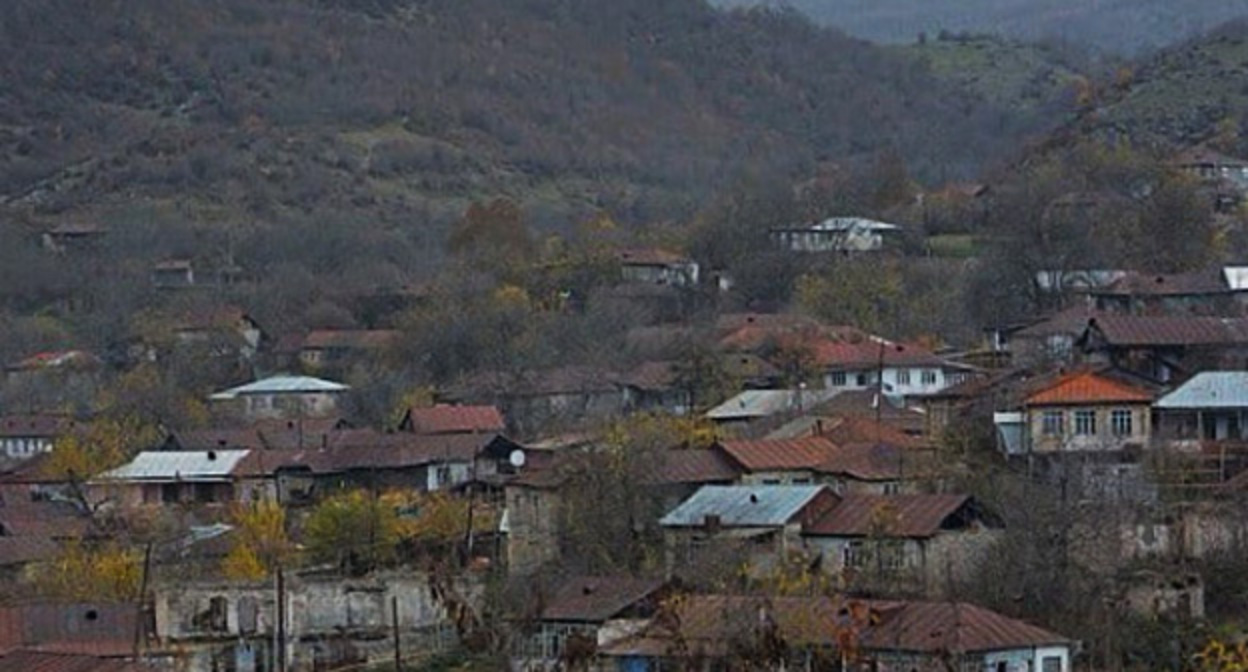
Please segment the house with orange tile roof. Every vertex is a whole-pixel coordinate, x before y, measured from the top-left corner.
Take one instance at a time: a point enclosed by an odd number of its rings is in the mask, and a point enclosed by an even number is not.
[[[1144,447],[1149,443],[1151,407],[1157,391],[1151,386],[1116,373],[1087,369],[1063,374],[1032,390],[1023,403],[1022,419],[1025,428],[1026,452],[1037,453],[1121,451],[1130,447]]]

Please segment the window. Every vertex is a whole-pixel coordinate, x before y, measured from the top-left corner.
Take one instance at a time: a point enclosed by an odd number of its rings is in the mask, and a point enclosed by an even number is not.
[[[900,482],[891,481],[889,482],[885,482],[882,487],[882,494],[887,495],[895,495],[900,494]]]
[[[899,369],[896,374],[896,381],[898,385],[909,385],[911,381],[911,372],[907,369]]]
[[[450,465],[440,465],[436,467],[435,476],[437,486],[443,486],[448,484],[451,482],[452,472]]]
[[[1119,437],[1127,437],[1133,435],[1132,416],[1131,411],[1126,409],[1116,409],[1111,412],[1111,428],[1114,436]]]
[[[1062,658],[1059,656],[1046,656],[1042,658],[1041,667],[1041,672],[1062,672]]]
[[[862,387],[866,387],[868,384],[868,378],[867,374],[863,373],[859,373],[856,377],[856,382],[857,386]]]
[[[835,371],[830,373],[830,385],[837,387],[845,386],[847,383],[847,374],[843,371]]]
[[[1074,412],[1074,431],[1076,435],[1083,436],[1091,436],[1097,434],[1096,419],[1096,413],[1092,410],[1079,410]]]
[[[1044,411],[1042,418],[1042,432],[1044,436],[1053,437],[1064,435],[1064,415],[1062,411]]]
[[[899,540],[887,540],[879,543],[880,562],[882,569],[896,571],[904,568],[905,564],[905,551],[904,542]]]
[[[921,383],[926,386],[935,385],[937,382],[937,372],[934,370],[923,370],[921,374]]]
[[[861,568],[866,566],[867,562],[867,554],[865,544],[862,540],[854,540],[848,542],[843,551],[844,557],[844,566],[851,568]]]

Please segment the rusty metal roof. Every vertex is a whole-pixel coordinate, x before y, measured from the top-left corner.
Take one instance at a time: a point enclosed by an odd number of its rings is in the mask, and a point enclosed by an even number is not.
[[[647,482],[652,485],[671,484],[687,484],[728,483],[736,480],[740,475],[739,469],[720,451],[709,449],[677,449],[663,451],[661,463],[656,466]]]
[[[410,408],[402,424],[404,429],[419,434],[431,434],[500,432],[505,429],[505,422],[501,413],[494,405],[452,405],[440,404],[429,408]]]
[[[72,653],[25,650],[17,650],[0,656],[0,672],[150,672],[155,669],[148,665],[113,657]]]
[[[552,621],[602,622],[614,617],[630,607],[654,595],[666,584],[660,579],[645,579],[623,576],[605,577],[577,577],[563,583],[541,613],[541,619]]]
[[[860,648],[869,651],[900,651],[920,653],[976,653],[1071,643],[1070,639],[1044,629],[973,604],[953,602],[902,602],[880,608],[880,622],[863,633],[859,643]]]
[[[862,495],[850,494],[843,496],[838,504],[818,519],[805,527],[804,533],[817,536],[863,536],[877,534],[888,537],[925,538],[933,536],[939,532],[947,519],[968,505],[973,500],[967,495],[924,494],[902,495]]]
[[[1175,346],[1248,344],[1248,318],[1233,318],[1178,316],[1144,316],[1102,314],[1089,318],[1088,327],[1099,333],[1108,345],[1121,347],[1136,346]]]
[[[719,449],[747,472],[778,471],[808,469],[812,469],[829,459],[838,447],[827,438],[816,436],[791,439],[727,440],[716,444]]]
[[[843,597],[772,597],[716,595],[688,595],[671,600],[663,617],[656,618],[637,635],[612,642],[600,651],[606,656],[643,656],[666,657],[682,652],[691,656],[723,656],[731,651],[731,642],[758,635],[763,624],[774,625],[782,638],[792,645],[831,649],[852,645],[865,655],[888,653],[911,653],[925,655],[970,654],[1073,643],[1069,638],[969,603],[865,600]]]
[[[54,651],[70,653],[113,655],[124,655],[132,650],[139,614],[133,604],[80,603],[35,603],[0,608],[0,651],[9,652],[17,649]]]

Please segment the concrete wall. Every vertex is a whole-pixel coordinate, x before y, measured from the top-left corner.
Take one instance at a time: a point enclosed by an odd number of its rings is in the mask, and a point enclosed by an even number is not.
[[[359,658],[371,659],[392,657],[392,600],[397,600],[400,641],[406,640],[409,648],[428,645],[430,636],[445,637],[451,626],[443,608],[433,599],[425,574],[389,573],[361,579],[288,577],[286,584],[286,638],[291,670],[306,670],[335,658],[338,662]],[[193,672],[212,669],[213,659],[221,660],[223,644],[232,652],[224,655],[248,655],[235,645],[246,644],[245,648],[268,653],[276,627],[276,595],[272,583],[246,585],[234,583],[199,583],[187,585],[159,586],[154,590],[155,614],[155,636],[161,646],[199,653],[186,656],[179,668]],[[480,592],[474,585],[461,587],[468,596],[479,596]]]
[[[515,575],[528,575],[538,570],[542,565],[558,558],[558,539],[561,499],[556,491],[543,489],[510,486],[505,489],[508,573]]]

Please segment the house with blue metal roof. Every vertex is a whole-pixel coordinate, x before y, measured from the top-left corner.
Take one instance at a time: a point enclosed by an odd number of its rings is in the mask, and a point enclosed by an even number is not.
[[[1248,439],[1248,371],[1206,371],[1196,375],[1174,390],[1157,400],[1153,405],[1157,421],[1156,436],[1167,441],[1238,441]]]
[[[339,398],[350,390],[349,386],[336,382],[308,376],[277,375],[218,392],[210,397],[214,410],[249,420],[282,418],[329,417],[337,411]]]
[[[829,487],[817,485],[709,485],[701,488],[659,521],[664,530],[668,573],[690,580],[704,579],[725,568],[748,567],[750,572],[763,573],[793,550],[801,549],[801,531],[837,504],[839,499]]]

